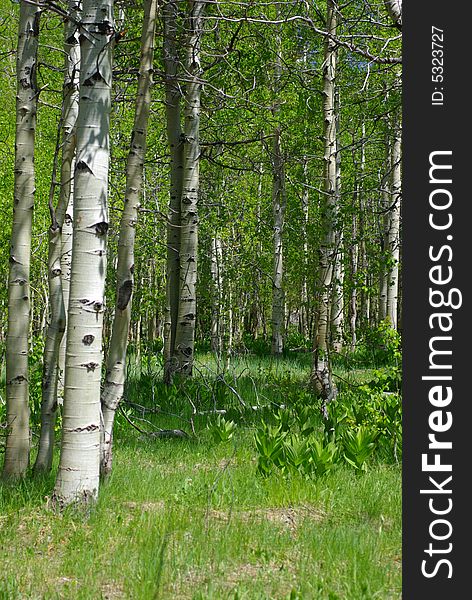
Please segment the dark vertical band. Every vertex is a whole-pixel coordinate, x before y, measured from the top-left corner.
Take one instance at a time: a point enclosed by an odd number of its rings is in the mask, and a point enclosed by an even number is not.
[[[403,530],[403,598],[407,600],[464,598],[470,596],[472,525],[472,502],[468,484],[472,479],[472,395],[471,326],[468,314],[470,299],[467,282],[472,274],[469,244],[472,238],[469,228],[472,200],[470,181],[472,173],[471,148],[471,110],[468,96],[470,23],[471,9],[468,3],[448,3],[433,0],[426,3],[404,1],[403,20],[404,59],[403,64],[404,103],[403,120],[403,311],[404,377]]]

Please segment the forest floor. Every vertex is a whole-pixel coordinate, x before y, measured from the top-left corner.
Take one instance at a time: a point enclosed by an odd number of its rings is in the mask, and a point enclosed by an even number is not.
[[[258,472],[253,429],[267,409],[252,409],[289,401],[292,395],[309,394],[305,386],[309,356],[301,355],[277,361],[249,356],[234,361],[223,378],[209,356],[200,360],[196,382],[188,388],[187,396],[173,389],[167,391],[159,382],[158,366],[149,361],[139,370],[131,369],[124,411],[117,415],[113,476],[101,487],[98,504],[87,513],[70,509],[59,515],[46,502],[54,483],[54,474],[38,481],[27,480],[17,487],[0,486],[0,599],[158,599],[280,599],[360,600],[401,598],[401,466],[372,460],[366,472],[357,472],[342,463],[321,478],[274,472],[263,478]],[[238,425],[227,440],[218,442],[207,425],[215,418],[206,411],[227,408],[226,419],[234,418]],[[129,421],[140,429],[177,428],[196,433],[188,438],[161,439],[139,432]],[[337,369],[342,381],[354,376],[357,382],[368,376],[366,369],[354,372]]]

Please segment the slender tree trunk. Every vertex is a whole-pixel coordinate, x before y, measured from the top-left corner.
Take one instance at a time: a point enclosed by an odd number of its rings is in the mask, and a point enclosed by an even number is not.
[[[17,83],[14,200],[10,253],[10,260],[8,285],[8,327],[6,351],[6,377],[7,431],[3,477],[13,479],[23,477],[29,465],[30,438],[29,417],[28,336],[30,324],[30,263],[32,220],[35,187],[34,150],[38,93],[36,81],[39,22],[41,11],[40,6],[21,0],[17,56]]]
[[[70,272],[71,219],[68,213],[73,187],[72,169],[75,160],[76,124],[78,109],[80,55],[79,34],[73,21],[66,21],[65,30],[65,76],[63,92],[62,135],[62,157],[59,200],[55,212],[52,206],[52,196],[50,200],[50,207],[52,222],[49,232],[48,276],[51,311],[51,321],[47,332],[44,356],[41,413],[41,427],[37,458],[34,467],[34,473],[49,472],[52,465],[54,445],[54,432],[59,393],[63,393],[63,380],[61,372],[64,368],[65,360],[65,352],[64,333],[66,328],[66,311],[68,299]],[[75,0],[70,0],[69,11],[77,20],[80,14],[80,3]],[[61,362],[61,346],[64,349],[64,361]],[[64,287],[68,292],[65,298]],[[66,235],[63,228],[67,228]]]
[[[357,199],[359,195],[359,188],[357,186],[356,190],[352,223],[351,237],[352,236],[350,255],[350,259],[351,267],[350,271],[351,281],[350,306],[350,322],[351,344],[351,351],[354,352],[356,348],[357,340],[357,281],[358,259],[358,245],[357,238],[358,232],[356,211],[357,205]]]
[[[115,311],[106,368],[106,375],[101,400],[103,420],[103,431],[101,461],[101,475],[106,476],[112,472],[112,449],[113,427],[116,410],[123,395],[126,376],[126,359],[131,313],[134,282],[134,262],[135,230],[138,218],[142,187],[148,123],[150,110],[154,46],[157,12],[157,0],[144,0],[144,19],[141,42],[140,70],[133,128],[126,168],[126,188],[124,202],[124,210],[121,218],[118,251]]]
[[[283,234],[286,203],[284,164],[281,145],[281,131],[279,126],[274,130],[273,155],[273,194],[272,198],[273,216],[274,243],[273,264],[272,291],[272,354],[279,357],[283,351],[284,329],[284,304],[283,273]]]
[[[187,91],[185,101],[185,110],[183,176],[181,203],[181,219],[179,269],[180,289],[174,353],[177,372],[183,376],[191,376],[193,367],[196,314],[196,291],[197,269],[198,231],[199,160],[200,156],[199,133],[201,84],[200,47],[203,24],[202,15],[206,3],[199,0],[189,0],[188,31],[186,65]]]
[[[180,101],[182,94],[178,78],[179,65],[178,40],[178,16],[179,0],[167,0],[164,4],[162,9],[164,25],[164,40],[163,49],[164,53],[167,137],[170,150],[170,198],[167,229],[166,301],[164,324],[164,379],[167,384],[171,383],[173,373],[176,369],[174,358],[179,299],[179,286],[181,203],[183,180],[183,142],[182,135]]]
[[[389,267],[388,248],[388,239],[390,224],[390,215],[391,191],[390,187],[391,175],[391,156],[390,133],[391,124],[387,116],[385,120],[386,131],[385,138],[385,169],[381,181],[381,214],[379,218],[379,226],[380,248],[381,253],[380,260],[379,289],[379,304],[378,317],[380,322],[385,319],[387,314],[388,276]]]
[[[272,306],[272,336],[271,351],[274,356],[279,356],[283,353],[284,339],[284,311],[285,297],[283,285],[284,224],[286,204],[285,169],[282,147],[282,132],[280,122],[277,122],[273,134],[272,157],[273,182],[272,193],[273,225],[273,249]],[[282,68],[281,57],[282,47],[280,30],[278,28],[276,36],[276,56],[274,80],[275,107],[272,114],[279,120],[280,106],[280,83]]]
[[[112,46],[114,37],[113,0],[84,0],[82,22],[81,49],[80,99],[77,123],[77,156],[75,172],[74,207],[74,225],[68,331],[67,335],[63,427],[60,462],[53,498],[60,506],[76,502],[87,502],[95,499],[98,493],[100,457],[100,389],[102,354],[102,335],[106,265],[106,241],[108,226],[107,206],[109,154],[109,122],[112,70]]]
[[[211,307],[211,349],[219,358],[222,351],[222,324],[221,320],[222,300],[222,246],[221,239],[214,237],[211,241],[211,266],[212,294],[211,298],[212,302]]]
[[[400,223],[401,187],[401,126],[397,123],[395,127],[391,159],[392,180],[391,187],[392,192],[388,236],[388,251],[391,263],[391,267],[388,275],[387,298],[387,315],[390,321],[392,327],[396,330],[398,325],[398,299],[399,275]]]
[[[317,329],[314,346],[314,362],[312,372],[312,380],[316,391],[322,399],[324,405],[332,400],[337,393],[336,388],[332,380],[329,356],[329,333],[331,288],[333,279],[333,270],[335,254],[335,221],[337,209],[337,198],[336,137],[335,96],[336,62],[336,45],[331,37],[326,37],[323,70],[323,105],[324,127],[324,192],[322,200],[322,227],[319,266],[320,298],[318,308]],[[327,32],[335,37],[337,23],[336,4],[333,0],[327,0]]]
[[[343,225],[340,221],[339,216],[339,208],[341,200],[341,156],[339,150],[340,145],[339,141],[340,129],[340,106],[339,93],[336,89],[335,96],[336,143],[336,212],[334,225],[336,230],[335,237],[335,254],[333,272],[331,328],[332,332],[332,346],[335,352],[340,352],[343,346],[344,308],[344,268],[343,261],[344,255],[343,248],[344,244]]]
[[[304,156],[303,164],[304,187],[302,193],[302,207],[303,215],[302,228],[303,250],[303,267],[301,293],[300,320],[300,332],[305,338],[309,336],[308,313],[308,287],[307,283],[308,261],[308,239],[307,235],[308,231],[309,207],[308,176],[308,171],[307,158]]]

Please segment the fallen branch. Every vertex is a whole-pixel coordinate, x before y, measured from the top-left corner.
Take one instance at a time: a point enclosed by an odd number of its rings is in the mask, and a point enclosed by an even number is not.
[[[129,417],[124,411],[120,405],[120,408],[121,413],[129,424],[135,429],[143,435],[155,438],[166,438],[173,437],[184,438],[188,438],[191,436],[186,432],[179,429],[158,429],[154,431],[146,431],[142,429],[132,421]]]

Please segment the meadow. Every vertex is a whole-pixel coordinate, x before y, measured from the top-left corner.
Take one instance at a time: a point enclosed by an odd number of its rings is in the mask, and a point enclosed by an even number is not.
[[[151,599],[155,598],[210,599],[392,599],[401,597],[401,467],[398,459],[388,459],[385,451],[372,451],[357,469],[340,455],[320,474],[315,468],[292,468],[301,462],[278,456],[270,463],[257,447],[255,434],[267,431],[281,436],[287,445],[294,423],[279,424],[300,402],[313,425],[307,439],[321,439],[323,422],[317,401],[313,401],[306,377],[311,354],[299,352],[277,359],[252,355],[235,358],[221,371],[210,354],[201,354],[195,379],[181,388],[162,385],[160,367],[155,358],[130,359],[126,398],[117,417],[113,473],[102,487],[97,505],[86,512],[72,508],[58,514],[47,501],[53,485],[59,450],[50,476],[14,487],[0,486],[0,598]],[[366,382],[388,380],[388,367],[356,368],[340,360],[335,368],[341,398],[347,395],[344,407],[361,393],[365,401]],[[168,438],[164,430],[177,430],[187,434]]]

